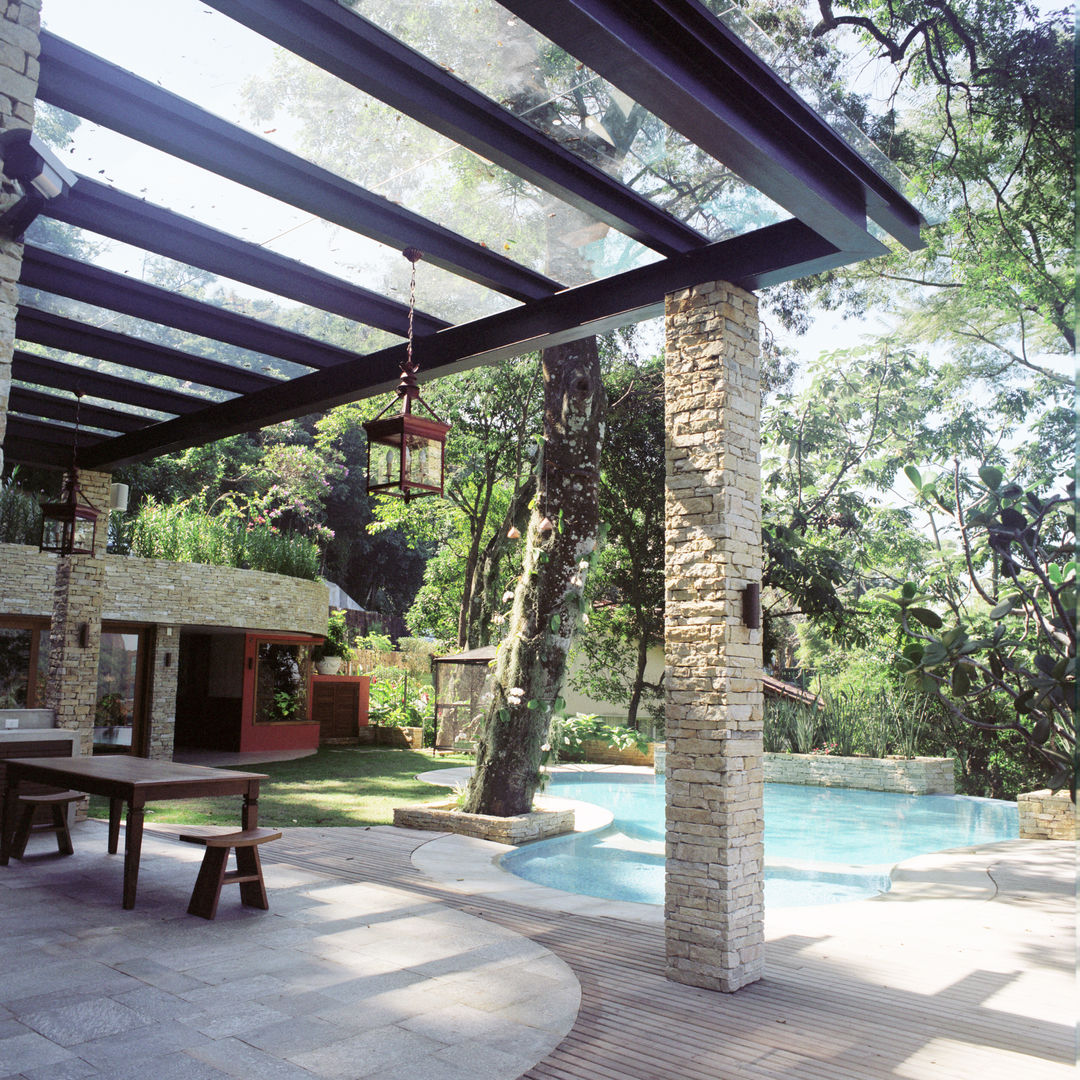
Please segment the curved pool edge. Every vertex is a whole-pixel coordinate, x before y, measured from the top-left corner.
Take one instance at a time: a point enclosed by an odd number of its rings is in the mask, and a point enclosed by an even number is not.
[[[501,856],[516,849],[511,846],[452,834],[439,834],[415,849],[411,858],[415,869],[444,887],[467,894],[496,898],[528,907],[594,917],[605,917],[662,926],[664,919],[664,905],[611,900],[587,896],[529,882],[500,867]],[[892,884],[889,892],[825,907],[847,907],[853,904],[886,904],[928,900],[968,900],[984,902],[996,899],[999,890],[990,870],[1012,855],[1039,851],[1052,842],[1014,839],[915,856],[893,866],[890,876]],[[789,917],[800,912],[821,912],[821,906],[777,908],[776,914]]]

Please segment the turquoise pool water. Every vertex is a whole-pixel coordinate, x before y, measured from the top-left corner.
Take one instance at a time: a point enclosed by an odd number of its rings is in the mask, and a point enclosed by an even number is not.
[[[890,867],[904,859],[930,852],[1016,838],[1019,832],[1016,805],[991,800],[952,796],[920,796],[767,783],[765,790],[766,907],[806,906],[863,898],[888,890]],[[547,790],[550,795],[598,804],[613,812],[613,825],[596,833],[560,837],[527,845],[504,856],[500,865],[529,881],[586,895],[648,903],[662,903],[664,886],[664,778],[578,774],[555,774]]]

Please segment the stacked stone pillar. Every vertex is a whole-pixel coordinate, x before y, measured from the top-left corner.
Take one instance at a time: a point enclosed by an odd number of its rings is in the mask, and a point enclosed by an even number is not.
[[[111,474],[79,471],[79,484],[82,497],[101,512],[97,525],[93,555],[64,556],[57,559],[46,688],[46,706],[54,711],[56,726],[79,732],[82,753],[90,753],[92,748],[105,582],[105,559]]]
[[[153,647],[150,651],[150,696],[149,715],[147,719],[148,735],[147,756],[153,759],[172,760],[175,741],[175,721],[180,632],[179,626],[155,625]]]
[[[666,632],[667,863],[665,916],[668,978],[728,993],[761,977],[763,965],[763,809],[761,631],[748,629],[743,620],[743,589],[761,580],[760,482],[760,405],[757,301],[752,294],[718,281],[670,295],[666,298]]]
[[[38,79],[40,0],[6,0],[0,20],[0,130],[32,127]],[[6,432],[16,312],[18,299],[17,284],[20,276],[23,247],[21,242],[0,238],[0,471],[3,467],[3,448]],[[0,177],[0,214],[17,202],[21,194],[14,183]]]

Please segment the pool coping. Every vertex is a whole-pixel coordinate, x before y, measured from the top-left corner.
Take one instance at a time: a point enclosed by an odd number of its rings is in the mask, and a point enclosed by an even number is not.
[[[436,836],[413,851],[412,861],[417,870],[446,887],[458,892],[497,896],[503,900],[550,911],[617,918],[653,925],[664,924],[664,905],[592,897],[529,882],[498,865],[503,856],[518,849],[513,846],[450,834]],[[889,892],[841,904],[901,902],[918,899],[947,899],[994,900],[999,890],[990,868],[1010,851],[1041,845],[1047,841],[1007,840],[915,856],[892,865],[889,871],[891,886]],[[601,822],[593,804],[561,800],[575,807],[575,832],[586,832],[606,827],[612,816],[604,810],[608,820]],[[578,764],[558,766],[551,771],[623,773],[652,776],[653,769],[639,766]],[[454,786],[467,780],[472,768],[434,770],[418,775],[418,780],[442,786]],[[785,911],[809,910],[804,907],[779,909]]]

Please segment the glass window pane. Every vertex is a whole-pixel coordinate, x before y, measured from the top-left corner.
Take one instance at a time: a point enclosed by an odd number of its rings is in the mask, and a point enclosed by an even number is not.
[[[308,690],[311,661],[311,646],[299,643],[260,641],[257,647],[255,705],[255,721],[260,723],[301,722],[308,720]]]
[[[17,708],[28,707],[28,698],[31,645],[33,630],[0,626],[0,708]]]
[[[102,632],[101,639],[97,693],[94,722],[94,753],[132,752],[137,690],[137,669],[140,635],[136,632]]]

